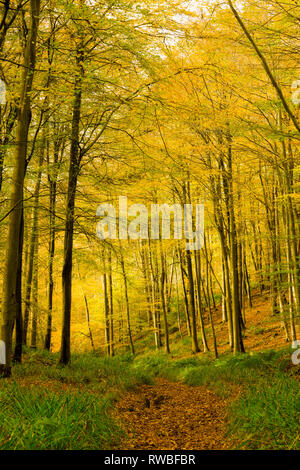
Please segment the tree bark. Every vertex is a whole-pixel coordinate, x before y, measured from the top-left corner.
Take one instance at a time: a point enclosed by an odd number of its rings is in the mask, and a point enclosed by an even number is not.
[[[3,289],[1,318],[0,339],[4,342],[5,346],[6,364],[1,367],[5,375],[10,375],[11,371],[12,335],[13,327],[17,314],[17,300],[16,291],[18,268],[18,260],[16,260],[16,254],[21,255],[19,252],[20,242],[23,192],[28,136],[31,114],[30,105],[30,101],[36,58],[36,44],[39,22],[40,4],[40,0],[30,0],[30,13],[31,17],[30,30],[26,47],[22,80],[22,87],[18,120],[16,135],[16,148],[13,175],[13,180],[11,198],[7,244],[7,248],[3,278]]]
[[[67,365],[70,361],[71,354],[70,345],[70,332],[71,314],[72,292],[72,270],[74,223],[75,200],[77,183],[80,167],[81,155],[79,151],[79,132],[81,111],[82,93],[82,85],[84,73],[83,63],[84,59],[83,45],[81,44],[77,47],[76,64],[76,74],[74,92],[74,97],[72,123],[71,141],[69,171],[67,195],[66,219],[65,228],[63,260],[62,282],[63,304],[63,323],[61,339],[60,364]]]

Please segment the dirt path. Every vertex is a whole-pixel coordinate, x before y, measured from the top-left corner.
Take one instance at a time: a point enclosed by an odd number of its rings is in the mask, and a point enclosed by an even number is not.
[[[225,449],[230,446],[225,437],[226,415],[226,401],[221,399],[213,392],[203,387],[189,387],[180,383],[172,383],[159,378],[154,385],[143,385],[136,390],[128,393],[117,403],[114,414],[127,432],[127,438],[117,447],[122,450],[136,449],[151,450]]]

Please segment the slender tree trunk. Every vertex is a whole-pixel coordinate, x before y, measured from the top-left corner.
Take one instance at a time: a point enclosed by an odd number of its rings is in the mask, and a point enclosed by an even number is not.
[[[204,324],[203,306],[202,302],[201,287],[201,283],[200,279],[201,275],[201,258],[200,251],[198,250],[194,252],[195,267],[196,279],[198,297],[199,317],[199,318],[203,348],[204,348],[204,352],[210,351],[208,346],[207,341]]]
[[[46,350],[50,351],[51,347],[52,327],[53,298],[54,285],[53,272],[55,249],[55,235],[56,213],[57,182],[58,168],[59,165],[58,160],[58,156],[61,144],[61,140],[57,139],[54,145],[54,157],[53,161],[55,168],[54,174],[48,171],[48,179],[50,192],[49,197],[49,247],[48,270],[48,300],[47,323],[47,327],[44,344]],[[47,155],[47,162],[50,166],[49,155]]]
[[[53,274],[53,269],[55,249],[55,223],[56,215],[55,211],[56,203],[56,181],[50,184],[50,199],[49,234],[49,250],[48,273],[48,302],[47,323],[47,327],[45,339],[44,346],[46,350],[50,351],[51,347],[52,325],[53,298],[54,283]]]
[[[17,363],[21,363],[22,361],[23,331],[23,327],[22,304],[22,268],[23,260],[22,253],[23,249],[24,231],[24,209],[21,216],[20,237],[19,241],[18,266],[17,280],[16,293],[17,303],[16,324],[16,341],[14,353],[13,361]]]
[[[109,246],[108,263],[108,279],[109,301],[109,337],[110,335],[109,352],[110,356],[113,357],[114,355],[114,318],[113,297],[113,289],[112,268],[112,256],[111,249]]]
[[[161,332],[159,318],[159,301],[158,297],[159,293],[159,289],[157,285],[158,281],[157,280],[158,274],[157,270],[156,255],[155,247],[152,248],[150,238],[148,241],[149,260],[151,277],[152,297],[152,305],[153,319],[153,323],[155,342],[156,349],[158,349],[162,346],[161,337]],[[155,254],[155,260],[152,258],[154,258],[153,254]],[[154,267],[154,262],[156,263]]]
[[[27,274],[24,316],[23,341],[24,345],[28,344],[27,343],[27,336],[29,320],[29,315],[31,308],[31,300],[32,282],[34,270],[35,256],[36,247],[38,242],[38,227],[39,205],[40,188],[41,182],[42,172],[42,168],[44,153],[44,149],[42,146],[39,161],[39,165],[37,179],[35,188],[34,193],[34,202],[31,233]]]
[[[225,275],[225,271],[224,260],[222,256],[222,322],[225,323],[228,321],[227,311],[226,298],[226,288]]]
[[[120,245],[120,261],[121,265],[124,284],[125,296],[126,307],[127,323],[127,329],[129,341],[130,349],[133,355],[135,354],[135,350],[132,336],[131,323],[130,312],[130,308],[128,294],[128,288],[127,275],[126,273],[124,259],[122,251],[121,244]]]
[[[227,139],[228,141],[227,167],[228,175],[228,192],[229,214],[229,224],[230,246],[230,256],[232,279],[232,308],[233,330],[233,349],[234,353],[244,352],[244,349],[241,332],[241,312],[239,300],[239,289],[237,247],[237,241],[236,226],[234,210],[233,194],[232,171],[232,154],[230,130],[228,129]]]
[[[104,302],[105,324],[105,345],[106,353],[109,357],[110,353],[110,338],[109,317],[109,301],[108,286],[107,277],[106,266],[105,253],[105,249],[103,249],[102,261],[103,267],[103,282]]]
[[[219,357],[218,356],[217,344],[216,337],[213,320],[209,293],[209,272],[208,253],[207,246],[206,237],[204,237],[204,247],[206,255],[206,273],[207,289],[208,295],[207,293],[208,303],[208,311],[210,323],[212,334],[213,339],[213,343],[215,358]]]
[[[165,281],[166,276],[165,269],[165,264],[164,257],[162,249],[162,244],[160,239],[159,241],[160,245],[161,265],[161,283],[160,287],[161,299],[163,315],[164,322],[165,342],[165,351],[168,355],[170,353],[169,338],[169,331],[168,327],[167,310],[168,310],[166,302]]]
[[[0,141],[0,190],[1,192],[3,182],[3,178],[4,162],[7,152],[7,145],[9,144],[10,136],[14,126],[17,116],[17,108],[16,106],[12,106],[7,119],[3,136],[0,135],[1,136]],[[0,121],[1,119],[1,105],[0,107]]]
[[[220,203],[221,197],[221,185],[219,179],[213,191],[214,213],[215,220],[220,240],[222,255],[222,262],[224,266],[225,284],[226,304],[226,308],[228,324],[228,330],[230,349],[233,350],[233,326],[232,303],[232,294],[230,282],[229,257],[229,251],[228,242],[229,234],[226,237],[225,226],[225,222]],[[223,159],[223,155],[221,155],[219,159],[219,168],[222,173],[222,179],[226,212],[227,232],[229,232],[230,222],[230,218],[229,205],[230,207],[229,197],[228,176]]]
[[[191,324],[189,311],[189,307],[188,296],[185,281],[185,275],[184,262],[181,250],[179,246],[178,249],[180,264],[181,275],[183,292],[184,296],[184,304],[185,310],[186,324],[188,336],[191,336]]]
[[[183,336],[181,329],[181,325],[180,310],[179,294],[178,277],[177,268],[175,271],[176,286],[177,302],[177,318],[178,330],[181,338],[182,340]]]
[[[74,220],[75,200],[77,183],[80,167],[81,155],[79,151],[79,135],[82,95],[82,85],[84,73],[83,64],[84,59],[83,46],[82,42],[77,48],[76,65],[76,73],[74,93],[71,139],[69,173],[68,182],[66,216],[64,243],[62,282],[63,306],[63,323],[61,339],[60,363],[64,365],[69,364],[71,355],[70,344],[71,302],[72,304],[72,269],[73,247],[74,225]]]
[[[85,292],[84,295],[84,299],[85,303],[86,315],[87,324],[89,332],[89,338],[91,342],[92,350],[94,351],[95,349],[93,337],[90,321],[90,315],[88,302]]]
[[[189,290],[189,295],[191,314],[191,322],[192,344],[192,352],[197,354],[200,350],[198,343],[197,333],[196,316],[196,312],[194,292],[194,284],[193,271],[192,264],[191,253],[188,249],[186,252],[187,266],[188,270]]]
[[[37,346],[37,328],[38,306],[38,238],[36,238],[36,241],[34,253],[34,266],[33,270],[32,293],[32,306],[31,313],[32,311],[31,330],[31,338],[30,347],[36,350]]]
[[[147,305],[147,316],[148,326],[151,327],[152,320],[153,316],[153,314],[151,310],[151,291],[149,275],[149,267],[147,261],[146,248],[141,241],[140,247],[140,252],[142,265],[142,269],[144,282],[145,288],[144,286]]]
[[[249,308],[252,308],[252,300],[251,291],[250,280],[247,265],[245,251],[244,254],[244,264],[245,282],[245,288],[247,293],[248,299]]]

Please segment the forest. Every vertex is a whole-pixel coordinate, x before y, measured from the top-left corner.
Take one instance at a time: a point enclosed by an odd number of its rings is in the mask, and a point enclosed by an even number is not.
[[[101,0],[2,0],[0,8],[0,450],[233,450],[295,450],[300,448],[299,416],[300,312],[300,29],[300,5],[297,0]]]

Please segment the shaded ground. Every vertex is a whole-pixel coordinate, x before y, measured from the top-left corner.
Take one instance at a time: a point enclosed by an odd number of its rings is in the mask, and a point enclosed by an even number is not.
[[[116,405],[114,414],[128,433],[125,440],[115,448],[123,450],[135,449],[150,450],[168,450],[225,449],[229,447],[229,442],[225,439],[226,417],[226,400],[221,399],[213,392],[202,386],[196,387],[190,387],[180,383],[172,383],[162,379],[158,379],[154,385],[143,385],[134,391],[126,393]]]

